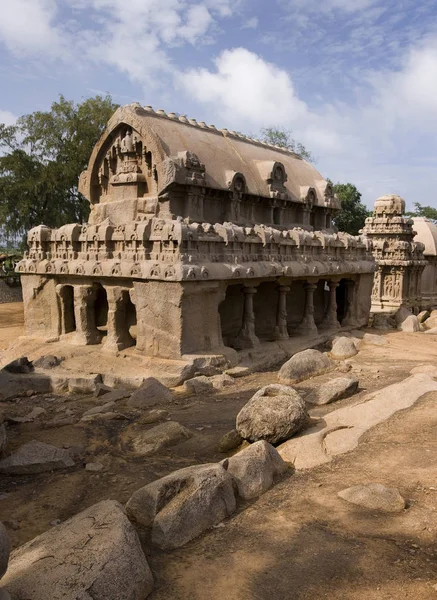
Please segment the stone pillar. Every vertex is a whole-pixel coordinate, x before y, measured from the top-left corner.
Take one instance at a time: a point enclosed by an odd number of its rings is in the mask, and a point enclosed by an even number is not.
[[[316,327],[314,319],[314,293],[318,286],[314,283],[308,283],[304,285],[305,293],[306,293],[304,314],[303,319],[297,329],[298,332],[307,335],[314,335],[318,333],[317,327]]]
[[[126,310],[126,299],[125,294],[127,294],[128,290],[118,286],[111,286],[106,288],[108,307],[107,330],[107,335],[103,347],[104,350],[110,352],[116,352],[125,348],[135,345],[135,341],[130,334],[128,328]]]
[[[60,284],[56,285],[56,292],[60,300],[60,327],[59,327],[61,335],[74,331],[75,329],[74,304],[69,300],[68,294],[73,292],[73,287]]]
[[[290,290],[290,286],[284,286],[280,285],[278,289],[278,296],[277,317],[276,324],[274,332],[274,336],[276,340],[284,339],[288,339],[287,317],[287,313],[286,304],[287,294]]]
[[[337,329],[341,327],[337,317],[337,308],[336,291],[339,285],[339,282],[329,281],[327,283],[329,287],[329,298],[328,305],[325,317],[321,326],[326,329]]]
[[[260,343],[255,333],[255,316],[253,306],[253,296],[257,291],[255,287],[247,287],[243,287],[244,300],[243,319],[242,326],[235,340],[234,345],[238,350],[252,348]]]
[[[73,343],[80,345],[91,345],[100,343],[101,339],[101,334],[96,326],[94,305],[96,297],[96,290],[93,286],[87,285],[74,285],[74,308],[76,327],[76,334]]]
[[[356,295],[356,286],[355,281],[350,280],[346,280],[345,282],[347,289],[346,295],[347,305],[346,315],[341,325],[346,326],[352,326],[356,325],[357,319],[357,308],[356,304],[357,300]]]

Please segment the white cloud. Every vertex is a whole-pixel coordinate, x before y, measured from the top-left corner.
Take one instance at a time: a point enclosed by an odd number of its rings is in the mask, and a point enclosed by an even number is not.
[[[177,77],[178,85],[193,96],[200,102],[213,106],[217,114],[234,123],[239,121],[247,126],[254,126],[266,123],[270,116],[274,116],[275,122],[288,122],[306,117],[307,105],[296,96],[291,78],[286,72],[244,48],[236,48],[223,51],[214,61],[216,69],[213,73],[205,69],[189,69]]]
[[[242,26],[242,29],[255,29],[258,27],[259,23],[259,19],[255,16],[246,21]]]
[[[57,5],[56,0],[15,0],[8,2],[2,2],[0,24],[0,39],[13,54],[23,55],[51,51],[56,56],[62,44],[62,39],[58,30],[54,27],[53,22],[57,13]]]
[[[1,110],[0,108],[0,124],[4,124],[8,126],[11,125],[15,124],[16,121],[18,117],[11,112],[6,110]]]
[[[328,13],[334,11],[342,11],[348,13],[353,13],[371,7],[380,2],[377,0],[307,0],[282,0],[282,5],[290,9],[302,10],[308,12]]]

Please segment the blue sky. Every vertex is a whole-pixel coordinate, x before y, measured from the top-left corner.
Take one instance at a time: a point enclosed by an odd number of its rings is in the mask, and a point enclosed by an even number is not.
[[[356,184],[369,207],[383,193],[397,193],[404,197],[410,207],[414,201],[437,207],[436,189],[437,179],[437,3],[433,0],[219,0],[0,0],[0,121],[11,123],[21,114],[48,109],[59,94],[78,101],[96,93],[109,92],[117,103],[141,102],[221,126],[256,135],[262,127],[279,125],[292,129],[296,139],[304,143],[317,158],[316,166],[326,178]]]

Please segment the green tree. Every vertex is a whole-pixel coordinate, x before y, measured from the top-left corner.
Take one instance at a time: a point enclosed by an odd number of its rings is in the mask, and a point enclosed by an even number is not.
[[[361,201],[361,193],[357,190],[356,186],[350,183],[343,184],[338,183],[332,186],[334,191],[341,203],[341,210],[334,219],[334,224],[337,229],[354,235],[358,235],[360,229],[362,229],[365,223],[365,219],[371,214],[366,207]]]
[[[261,129],[261,140],[266,143],[279,146],[287,149],[299,155],[306,160],[310,162],[316,162],[311,152],[306,149],[304,145],[294,139],[292,135],[292,131],[282,127],[276,126],[277,127],[272,127]]]
[[[60,96],[59,101],[53,103],[49,112],[38,112],[20,117],[15,126],[0,125],[0,227],[2,235],[6,237],[23,236],[27,230],[39,224],[56,227],[69,222],[85,222],[89,211],[88,201],[78,192],[78,179],[81,172],[86,167],[93,148],[103,131],[109,119],[117,107],[109,95],[93,97],[77,104]]]
[[[416,202],[414,204],[415,210],[413,211],[406,212],[406,216],[419,217],[424,217],[437,223],[437,209],[429,206],[422,206],[420,203]]]

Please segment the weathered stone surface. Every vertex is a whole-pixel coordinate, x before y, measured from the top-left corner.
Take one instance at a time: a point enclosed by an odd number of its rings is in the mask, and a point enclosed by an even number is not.
[[[36,441],[31,441],[21,447],[12,455],[0,461],[0,473],[15,475],[40,473],[57,469],[61,469],[74,466],[74,461],[72,460],[68,451],[51,445]]]
[[[408,317],[412,315],[411,310],[410,310],[405,307],[401,306],[396,312],[394,315],[394,318],[396,322],[397,326],[401,325]]]
[[[437,367],[436,365],[426,364],[422,364],[424,365],[419,365],[411,369],[410,372],[411,375],[423,373],[428,374],[433,378],[437,377]]]
[[[6,572],[8,567],[9,556],[10,550],[10,544],[8,535],[6,529],[0,521],[0,580]]]
[[[88,376],[78,377],[72,377],[68,379],[68,390],[70,393],[85,394],[91,394],[95,393],[96,388],[97,384],[102,383],[102,376],[99,374],[92,374]]]
[[[182,546],[209,528],[220,522],[236,510],[236,504],[233,479],[219,463],[192,466],[175,472],[141,488],[134,493],[126,505],[127,515],[134,521],[145,527],[152,527],[152,542],[163,549],[170,549]]]
[[[358,379],[351,377],[339,377],[322,384],[317,388],[311,391],[309,395],[305,399],[306,402],[316,405],[324,405],[346,397],[354,393],[358,388]]]
[[[4,424],[2,423],[0,426],[0,457],[3,456],[5,450],[7,445],[7,434],[6,429]]]
[[[213,383],[209,377],[205,376],[198,376],[184,382],[184,390],[190,393],[198,394],[211,392],[214,388]]]
[[[397,325],[396,320],[390,313],[375,313],[373,316],[372,328],[377,329],[384,330],[396,328]]]
[[[375,345],[377,346],[386,345],[388,341],[386,337],[383,335],[379,335],[367,333],[365,333],[363,337],[363,342],[367,344]]]
[[[437,335],[437,327],[433,327],[432,329],[425,330],[425,334],[433,335]]]
[[[214,389],[219,390],[223,389],[226,387],[231,386],[235,384],[234,378],[231,376],[227,374],[217,374],[219,375],[215,375],[210,378],[213,384]]]
[[[243,439],[236,429],[233,429],[225,434],[221,439],[218,445],[218,451],[222,453],[228,452],[240,446],[243,441]]]
[[[429,330],[437,328],[437,316],[431,316],[423,322],[424,327]]]
[[[139,424],[152,424],[163,420],[167,418],[169,414],[168,411],[159,409],[153,409],[145,413],[143,413],[140,417],[137,422]]]
[[[6,589],[2,588],[0,588],[0,600],[11,600],[11,597],[9,593],[8,593]]]
[[[22,374],[26,374],[31,372],[34,370],[33,367],[32,362],[29,361],[27,357],[22,357],[9,363],[2,368],[9,373]]]
[[[226,370],[225,374],[226,374],[232,377],[237,378],[242,377],[248,375],[251,371],[251,369],[247,366],[236,366],[234,367]]]
[[[401,512],[405,507],[405,501],[396,488],[389,488],[379,483],[369,483],[367,484],[354,486],[338,492],[338,496],[350,503],[358,505],[371,510],[386,512]]]
[[[423,323],[430,315],[430,312],[426,310],[419,312],[419,314],[417,316],[419,323]]]
[[[311,348],[297,353],[286,362],[282,366],[278,374],[278,378],[280,383],[288,385],[319,374],[334,368],[334,364],[327,355]]]
[[[274,444],[288,439],[295,433],[302,429],[307,420],[307,414],[304,401],[296,390],[287,386],[276,384],[272,384],[259,389],[237,415],[236,428],[241,436],[251,442],[255,442],[259,440],[265,440]]]
[[[238,493],[242,499],[247,500],[255,498],[261,495],[271,487],[276,479],[282,475],[288,470],[289,466],[280,456],[277,451],[272,445],[265,441],[261,440],[242,450],[233,456],[224,460],[221,464],[232,476],[237,483]]]
[[[183,426],[177,422],[173,421],[168,421],[145,431],[136,431],[133,437],[132,442],[133,448],[136,454],[143,456],[153,453],[164,447],[175,445],[193,436],[193,432]]]
[[[91,416],[96,414],[108,412],[112,412],[115,407],[116,407],[116,403],[114,402],[109,402],[103,405],[94,407],[90,409],[83,414],[83,417]]]
[[[113,391],[113,388],[103,383],[98,383],[95,390],[94,395],[95,397],[99,397],[109,393]]]
[[[417,374],[411,376],[399,383],[391,385],[366,395],[360,403],[350,406],[341,407],[325,415],[322,421],[309,429],[301,436],[289,440],[279,446],[278,451],[284,460],[293,463],[296,469],[307,469],[331,461],[334,456],[353,450],[358,444],[360,437],[372,427],[386,420],[399,410],[403,410],[411,406],[426,393],[437,390],[437,383],[427,374]]]
[[[22,546],[12,553],[8,571],[2,582],[15,600],[55,600],[62,599],[101,600],[142,600],[150,594],[153,588],[153,577],[141,547],[136,531],[127,518],[123,508],[117,501],[107,500],[94,505],[61,524],[51,529]]]
[[[53,355],[47,355],[42,357],[41,357],[33,362],[33,366],[37,368],[46,369],[52,369],[58,366],[62,361],[62,359]]]
[[[400,329],[404,332],[408,332],[411,333],[420,331],[420,325],[418,319],[415,315],[410,315],[397,327]]]
[[[341,337],[337,338],[333,344],[332,349],[330,354],[331,358],[343,360],[351,357],[355,356],[358,352],[357,348],[353,339],[348,337]]]
[[[149,408],[160,403],[168,403],[172,401],[172,394],[170,390],[156,379],[152,377],[145,380],[141,386],[131,396],[127,403],[129,407],[141,409]]]

